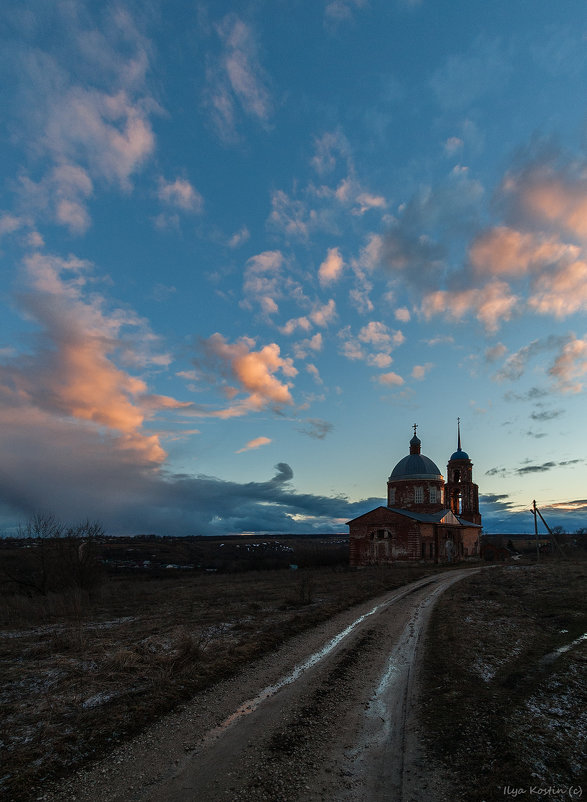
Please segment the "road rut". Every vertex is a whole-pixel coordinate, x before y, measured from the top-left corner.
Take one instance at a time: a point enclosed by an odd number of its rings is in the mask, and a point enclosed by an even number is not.
[[[311,800],[410,802],[441,802],[445,793],[422,764],[414,718],[419,645],[435,601],[448,586],[479,569],[461,569],[426,577],[337,616],[311,632],[293,639],[275,654],[249,667],[244,673],[195,697],[184,709],[161,720],[154,727],[90,770],[78,773],[55,794],[41,797],[52,802],[67,800],[116,802],[213,802],[217,800],[267,800],[289,802]]]

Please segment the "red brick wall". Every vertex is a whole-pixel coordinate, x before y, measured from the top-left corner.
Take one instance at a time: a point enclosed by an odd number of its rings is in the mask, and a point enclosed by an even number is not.
[[[429,513],[438,511],[444,508],[443,498],[444,484],[442,480],[434,481],[427,479],[420,480],[396,480],[388,482],[388,506],[424,513]],[[423,491],[423,503],[415,503],[415,487],[421,487]],[[437,502],[430,502],[430,491],[431,487],[435,487]],[[393,490],[395,490],[395,500],[392,500]]]

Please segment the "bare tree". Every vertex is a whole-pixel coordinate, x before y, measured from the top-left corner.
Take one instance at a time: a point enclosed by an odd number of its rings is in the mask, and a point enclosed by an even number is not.
[[[104,534],[102,526],[97,522],[86,521],[66,528],[53,514],[37,513],[19,528],[18,536],[27,542],[18,559],[2,566],[1,572],[5,580],[30,594],[38,594],[45,596],[51,592],[60,592],[73,588],[90,591],[98,585],[101,579],[101,567],[95,541]]]

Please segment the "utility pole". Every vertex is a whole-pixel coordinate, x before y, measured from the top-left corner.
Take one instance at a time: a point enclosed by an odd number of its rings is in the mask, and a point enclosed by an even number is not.
[[[537,515],[537,511],[536,502],[537,501],[533,500],[533,506],[532,511],[534,518],[535,537],[536,543],[536,554],[537,562],[539,562],[539,543],[538,538]]]
[[[562,548],[556,537],[547,523],[539,509],[535,507],[537,513],[540,518],[544,524],[550,536],[551,543],[555,545],[559,552],[562,557],[564,557],[565,553]]]

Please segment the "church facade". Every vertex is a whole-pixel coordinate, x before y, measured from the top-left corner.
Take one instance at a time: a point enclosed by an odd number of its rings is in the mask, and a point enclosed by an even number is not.
[[[446,481],[435,463],[421,453],[421,442],[416,433],[415,425],[409,454],[400,460],[393,469],[387,483],[387,506],[381,506],[348,522],[350,533],[350,566],[363,566],[377,564],[390,564],[400,561],[427,561],[437,563],[450,562],[479,555],[479,540],[481,529],[481,516],[479,512],[478,487],[473,481],[472,463],[467,453],[461,449],[460,420],[458,426],[458,447],[448,460]]]

